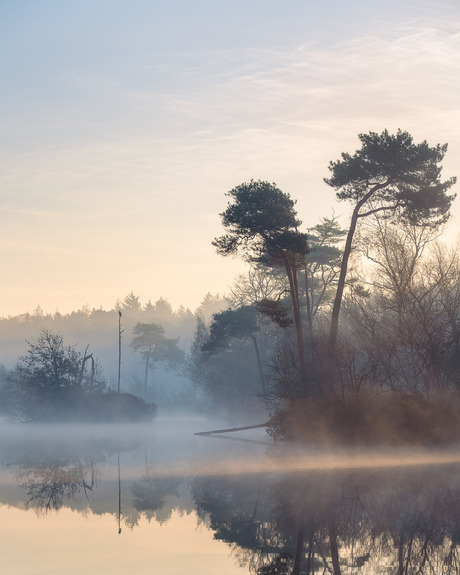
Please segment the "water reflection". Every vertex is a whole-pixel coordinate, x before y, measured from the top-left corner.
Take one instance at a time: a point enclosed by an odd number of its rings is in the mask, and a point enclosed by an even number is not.
[[[18,483],[28,495],[27,505],[32,505],[41,510],[60,509],[66,500],[73,498],[82,491],[87,498],[89,493],[97,485],[99,473],[97,462],[91,460],[80,460],[74,461],[66,459],[58,459],[53,461],[39,462],[32,465],[19,466],[16,475]]]
[[[231,544],[241,560],[248,564],[250,572],[259,574],[374,573],[410,574],[414,573],[460,573],[459,543],[460,539],[460,491],[457,466],[448,466],[441,471],[427,468],[412,469],[410,473],[389,471],[349,473],[319,472],[272,477],[236,478],[222,477],[198,478],[193,481],[193,494],[200,517],[208,517],[216,538]]]
[[[140,444],[140,439],[93,434],[91,428],[81,435],[75,435],[75,430],[71,428],[38,426],[23,429],[17,428],[23,433],[10,433],[2,438],[0,445],[0,456],[3,467],[12,473],[18,485],[26,496],[24,505],[45,513],[52,510],[58,510],[62,507],[78,500],[81,495],[87,506],[91,504],[89,494],[95,491],[103,475],[103,466],[115,453],[118,458],[118,469],[120,473],[120,451],[130,452]],[[121,486],[119,473],[119,488]]]
[[[0,453],[4,469],[12,474],[22,494],[22,504],[44,513],[66,507],[90,510],[95,514],[110,512],[117,519],[119,531],[123,524],[135,532],[143,518],[150,522],[167,523],[173,510],[186,515],[194,509],[201,523],[213,533],[215,539],[227,543],[239,564],[246,566],[247,572],[259,575],[280,574],[414,574],[460,573],[460,468],[458,464],[404,466],[387,469],[378,467],[357,471],[337,469],[284,472],[276,455],[259,445],[259,452],[263,458],[259,472],[255,472],[256,464],[249,466],[250,474],[218,474],[218,462],[214,459],[212,475],[191,459],[181,464],[183,474],[167,473],[159,443],[148,437],[98,436],[90,432],[87,442],[80,436],[78,441],[44,441],[34,433],[25,441],[0,441]],[[244,467],[244,459],[221,447],[219,451],[225,468]],[[1,503],[21,505],[12,501],[5,490],[0,489]]]

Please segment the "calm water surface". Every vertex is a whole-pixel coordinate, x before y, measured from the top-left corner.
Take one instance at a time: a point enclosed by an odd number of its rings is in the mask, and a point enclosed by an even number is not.
[[[140,426],[1,426],[0,523],[0,573],[16,575],[69,574],[217,574],[371,574],[460,573],[460,450],[430,452],[410,450],[335,452],[316,449],[287,449],[287,445],[272,445],[261,429],[221,437],[195,436],[195,432],[226,426],[200,418],[160,417],[151,424]]]

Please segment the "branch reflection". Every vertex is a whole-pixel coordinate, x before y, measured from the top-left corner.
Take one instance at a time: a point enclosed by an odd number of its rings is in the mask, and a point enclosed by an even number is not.
[[[349,573],[434,574],[443,573],[458,574],[460,570],[460,498],[459,467],[447,466],[442,469],[415,468],[411,472],[379,471],[354,473],[318,472],[304,474],[250,477],[219,477],[195,478],[192,489],[197,511],[202,521],[208,522],[216,538],[229,543],[241,563],[248,565],[250,572],[260,575],[291,573],[296,575],[327,573],[338,575]]]

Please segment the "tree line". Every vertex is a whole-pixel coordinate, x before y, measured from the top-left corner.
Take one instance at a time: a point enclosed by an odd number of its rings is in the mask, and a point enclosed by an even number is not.
[[[54,327],[81,324],[80,335],[104,334],[97,342],[107,365],[116,366],[116,347],[114,339],[114,314],[123,313],[125,345],[125,373],[135,365],[129,384],[132,393],[152,401],[156,370],[167,380],[172,373],[188,406],[195,400],[213,410],[223,409],[235,418],[246,410],[254,417],[270,417],[270,432],[276,437],[326,438],[335,441],[380,441],[413,440],[442,441],[451,439],[460,409],[458,400],[460,365],[460,268],[457,250],[444,248],[440,236],[449,217],[455,178],[441,180],[441,167],[448,146],[414,142],[410,134],[399,130],[395,135],[386,131],[359,135],[361,147],[353,154],[343,153],[340,159],[329,164],[330,176],[324,180],[336,193],[337,200],[351,204],[349,227],[342,227],[334,214],[305,230],[296,210],[296,202],[273,183],[252,180],[230,190],[228,207],[220,214],[225,233],[212,242],[222,256],[239,255],[248,263],[248,272],[237,277],[225,297],[207,295],[195,313],[181,308],[175,312],[164,298],[144,306],[132,291],[110,311],[84,309],[65,317],[57,314],[50,318],[37,309],[32,316],[2,320],[3,325],[41,325],[53,335]],[[11,382],[32,352],[32,347],[6,379]],[[92,362],[82,354],[79,366]]]
[[[85,308],[64,316],[58,313],[45,315],[40,309],[33,313],[1,320],[0,331],[11,348],[3,347],[2,351],[16,362],[11,366],[2,366],[0,372],[0,412],[6,418],[27,421],[65,420],[70,419],[96,420],[100,417],[108,419],[146,417],[155,413],[155,405],[189,401],[192,393],[184,375],[187,342],[193,335],[195,315],[181,307],[175,313],[167,300],[162,297],[154,304],[141,305],[139,296],[131,292],[110,311]],[[207,294],[197,311],[206,319],[216,310],[221,298]],[[117,386],[118,338],[118,318],[122,321],[121,388],[124,398],[116,397]]]

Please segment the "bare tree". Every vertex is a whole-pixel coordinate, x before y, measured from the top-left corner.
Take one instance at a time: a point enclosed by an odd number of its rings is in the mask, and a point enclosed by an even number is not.
[[[246,274],[239,274],[230,288],[230,295],[228,299],[233,307],[239,307],[256,303],[266,299],[278,299],[281,295],[286,293],[289,287],[285,274],[281,273],[279,269],[272,269],[260,264],[253,263]]]

